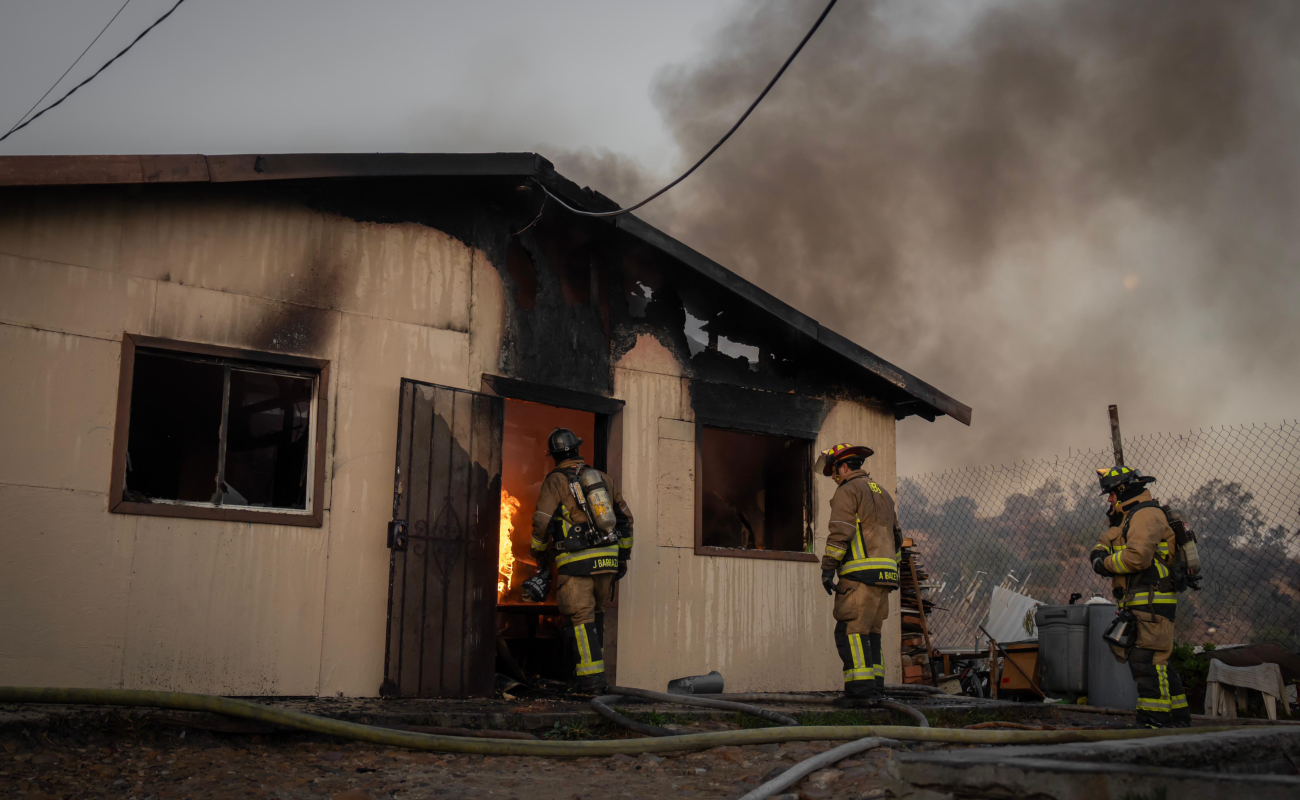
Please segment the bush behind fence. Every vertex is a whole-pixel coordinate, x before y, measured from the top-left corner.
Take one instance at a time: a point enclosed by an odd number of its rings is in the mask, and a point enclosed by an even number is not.
[[[1300,427],[1295,420],[1276,425],[1247,425],[1129,438],[1123,442],[1125,463],[1157,478],[1150,488],[1156,498],[1181,510],[1197,535],[1203,574],[1202,589],[1181,594],[1175,624],[1177,638],[1184,643],[1221,645],[1275,640],[1300,653],[1300,479]],[[929,623],[935,647],[972,645],[980,635],[976,626],[987,616],[992,587],[1000,584],[1050,604],[1066,603],[1072,592],[1110,598],[1110,582],[1094,573],[1086,557],[1107,527],[1105,501],[1099,494],[1096,469],[1113,466],[1110,447],[1097,451],[1071,451],[1063,458],[923,474],[899,479],[899,521],[931,570],[931,598],[938,604]]]

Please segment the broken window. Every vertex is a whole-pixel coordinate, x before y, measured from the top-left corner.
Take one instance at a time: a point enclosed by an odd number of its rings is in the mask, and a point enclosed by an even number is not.
[[[322,368],[307,368],[163,348],[138,346],[124,349],[124,358],[132,358],[126,449],[114,475],[120,478],[119,511],[141,511],[138,505],[164,505],[226,511],[269,511],[300,515],[318,511],[313,502],[320,490],[316,480],[319,422],[316,418]]]
[[[701,426],[699,434],[699,543],[702,547],[794,553],[807,553],[811,542],[810,479],[812,441],[796,437],[751,433]]]

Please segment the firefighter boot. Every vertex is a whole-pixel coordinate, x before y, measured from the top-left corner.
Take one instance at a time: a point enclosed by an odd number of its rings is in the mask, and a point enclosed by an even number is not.
[[[1173,720],[1171,713],[1171,696],[1167,664],[1153,664],[1155,652],[1149,649],[1134,647],[1129,652],[1128,665],[1137,685],[1138,697],[1136,711],[1136,723],[1139,728],[1160,728],[1171,727]]]
[[[874,668],[871,664],[871,645],[870,634],[848,634],[846,622],[839,622],[835,629],[835,641],[844,669],[844,693],[842,697],[835,700],[834,705],[842,707],[861,707],[873,705],[883,697],[881,691],[876,687],[874,677]]]
[[[1168,676],[1171,698],[1171,714],[1173,727],[1191,727],[1191,714],[1180,675],[1172,670],[1168,670]]]
[[[597,631],[597,623],[570,623],[567,632],[571,641],[575,667],[575,691],[581,694],[602,694],[606,687],[602,643]]]
[[[869,634],[872,654],[872,658],[874,681],[875,686],[878,692],[883,696],[885,684],[883,661],[882,636],[879,632]]]

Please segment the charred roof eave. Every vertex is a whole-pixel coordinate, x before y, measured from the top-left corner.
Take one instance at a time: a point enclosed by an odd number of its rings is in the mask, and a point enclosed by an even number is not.
[[[560,175],[549,161],[535,153],[405,154],[333,154],[151,155],[83,156],[0,156],[0,186],[210,182],[236,182],[364,177],[488,177],[535,179],[570,204],[584,209],[606,211],[619,208],[613,201]],[[897,418],[915,413],[929,420],[945,414],[969,426],[973,409],[826,327],[686,245],[629,213],[610,220],[618,229],[673,258],[723,288],[743,298],[828,349],[863,369],[888,389]]]

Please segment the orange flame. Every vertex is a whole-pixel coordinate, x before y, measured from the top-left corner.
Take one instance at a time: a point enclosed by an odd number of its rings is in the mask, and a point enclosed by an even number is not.
[[[511,535],[514,528],[513,517],[520,507],[520,500],[511,496],[504,488],[501,493],[501,501],[499,543],[499,563],[498,600],[503,599],[506,591],[510,588],[513,576],[514,562],[513,549]]]

